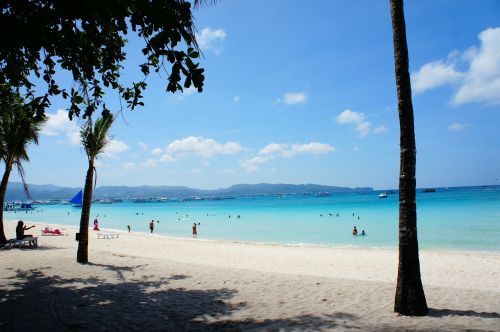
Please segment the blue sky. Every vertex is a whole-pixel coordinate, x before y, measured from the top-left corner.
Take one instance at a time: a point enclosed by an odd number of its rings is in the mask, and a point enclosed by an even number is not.
[[[224,1],[195,10],[196,23],[203,52],[202,66],[206,69],[206,90],[200,94],[190,90],[182,94],[167,94],[165,77],[150,78],[144,107],[133,112],[125,111],[111,130],[112,140],[108,149],[98,162],[98,185],[184,185],[201,188],[216,188],[238,183],[313,183],[343,186],[370,186],[381,189],[397,187],[399,163],[399,129],[395,83],[389,1],[239,1]],[[424,187],[500,184],[500,22],[500,1],[438,1],[406,1],[406,24],[413,86],[417,147],[417,186]],[[78,123],[68,123],[64,101],[56,99],[48,112],[50,118],[41,135],[40,145],[30,148],[31,162],[25,165],[28,183],[82,187],[87,166],[85,154],[78,143]],[[141,42],[131,37],[127,50],[129,57],[124,75],[128,79],[137,79]],[[110,94],[107,104],[117,106],[116,96]]]

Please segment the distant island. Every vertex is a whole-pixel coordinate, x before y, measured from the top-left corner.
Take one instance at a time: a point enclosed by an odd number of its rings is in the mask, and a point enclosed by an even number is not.
[[[224,188],[210,190],[198,189],[181,186],[138,186],[134,187],[124,186],[104,186],[98,187],[93,191],[93,199],[104,199],[119,198],[123,199],[132,198],[146,198],[161,197],[174,198],[200,196],[203,197],[223,197],[257,195],[274,195],[281,194],[286,195],[297,194],[326,195],[338,193],[359,192],[370,192],[374,189],[370,187],[358,187],[354,188],[331,186],[312,184],[276,184],[263,183],[259,184],[239,184]],[[39,200],[62,199],[69,199],[83,188],[60,187],[52,184],[44,185],[29,184],[30,199]],[[24,200],[28,199],[25,194],[21,182],[9,182],[8,189],[6,195],[6,201]]]

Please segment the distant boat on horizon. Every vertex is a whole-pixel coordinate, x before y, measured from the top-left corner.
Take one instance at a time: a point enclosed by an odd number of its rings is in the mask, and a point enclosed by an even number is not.
[[[383,192],[379,194],[378,197],[381,198],[387,198],[387,193]]]
[[[83,201],[83,197],[82,190],[81,190],[69,201],[72,205],[73,203],[73,207],[81,208],[82,206]]]

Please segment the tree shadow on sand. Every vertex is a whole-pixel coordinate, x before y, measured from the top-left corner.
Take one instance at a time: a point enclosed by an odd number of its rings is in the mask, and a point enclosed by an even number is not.
[[[482,318],[493,318],[500,319],[500,314],[496,312],[479,312],[471,310],[464,310],[442,309],[437,309],[429,308],[429,316],[434,317],[457,316],[475,317]]]
[[[190,277],[176,274],[155,280],[144,278],[139,280],[127,281],[118,275],[118,283],[113,283],[97,278],[63,278],[56,275],[49,275],[38,269],[26,271],[17,271],[15,278],[10,279],[6,289],[0,289],[0,330],[9,331],[38,330],[43,331],[82,330],[129,330],[168,331],[236,331],[256,329],[269,331],[288,330],[312,330],[319,331],[339,326],[347,320],[353,321],[359,318],[343,312],[327,316],[302,315],[302,316],[260,320],[248,319],[236,319],[239,310],[245,307],[245,303],[230,303],[237,290],[227,288],[203,290],[189,290],[181,288],[174,288],[169,284],[173,281]],[[135,267],[94,264],[94,266],[117,272],[132,271]]]

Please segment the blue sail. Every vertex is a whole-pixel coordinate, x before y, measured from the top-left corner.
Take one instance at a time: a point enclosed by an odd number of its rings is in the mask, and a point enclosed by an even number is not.
[[[82,206],[83,197],[82,190],[80,190],[70,201],[70,203],[74,204],[76,206]]]

